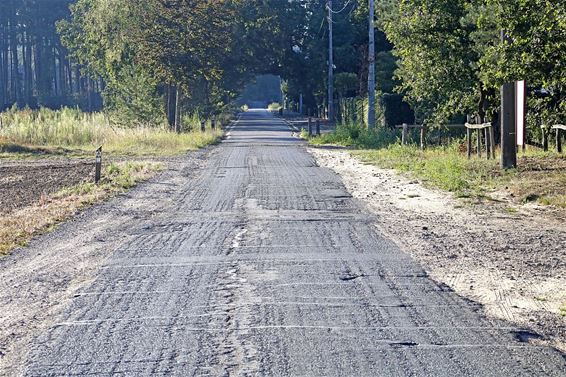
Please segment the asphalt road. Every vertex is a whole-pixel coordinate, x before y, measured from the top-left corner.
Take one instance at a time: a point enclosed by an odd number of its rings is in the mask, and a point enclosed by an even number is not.
[[[210,152],[207,161],[166,197],[152,196],[145,200],[164,203],[160,214],[125,230],[127,239],[104,264],[92,282],[82,287],[48,331],[35,340],[26,368],[26,375],[87,375],[282,376],[565,376],[565,357],[558,351],[524,341],[529,336],[507,323],[486,319],[477,305],[461,298],[445,286],[432,280],[416,262],[376,231],[368,211],[348,194],[336,173],[318,167],[301,142],[293,137],[285,124],[262,111],[248,111],[224,142]]]

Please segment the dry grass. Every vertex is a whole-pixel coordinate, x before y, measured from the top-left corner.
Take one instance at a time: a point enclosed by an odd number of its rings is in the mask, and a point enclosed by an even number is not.
[[[566,208],[566,157],[551,152],[543,153],[533,152],[519,159],[519,166],[515,175],[509,182],[507,188],[516,200],[524,203],[529,202],[537,202],[544,205],[550,205],[562,208]]]
[[[515,203],[521,203],[536,202],[540,204],[566,208],[566,156],[550,152],[544,153],[534,150],[519,155],[517,169],[505,171],[499,167],[499,160],[487,160],[474,157],[468,160],[465,154],[460,151],[458,143],[448,147],[432,148],[422,151],[414,146],[391,145],[386,148],[355,151],[353,153],[366,163],[373,164],[383,168],[393,168],[407,173],[421,180],[429,186],[452,192],[461,197],[473,197],[477,198],[495,196],[500,197],[499,193],[503,193]]]
[[[49,231],[55,228],[58,224],[72,216],[82,209],[97,202],[104,200],[115,194],[131,188],[139,182],[149,178],[163,168],[160,164],[148,162],[128,162],[108,165],[103,180],[100,185],[87,183],[68,188],[50,196],[43,196],[36,205],[24,208],[0,217],[0,255],[8,253],[16,247],[25,246],[35,236]]]
[[[24,110],[20,111],[12,110],[0,114],[0,157],[19,157],[61,155],[90,153],[101,145],[106,152],[116,155],[141,156],[170,156],[201,148],[214,143],[222,136],[222,130],[209,130],[202,132],[193,127],[191,131],[179,134],[170,131],[162,127],[144,127],[122,128],[110,124],[108,118],[102,113],[87,114],[74,109],[65,108],[59,111],[44,109],[38,111]]]

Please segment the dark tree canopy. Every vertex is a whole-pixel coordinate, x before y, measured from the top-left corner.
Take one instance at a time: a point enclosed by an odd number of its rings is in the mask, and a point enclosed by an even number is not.
[[[4,108],[16,103],[23,106],[35,107],[39,106],[56,107],[79,104],[85,109],[99,108],[100,102],[96,93],[100,88],[100,82],[86,77],[81,73],[80,67],[75,60],[69,58],[67,50],[62,44],[56,29],[56,22],[70,16],[69,5],[72,0],[2,0],[0,4],[0,107]]]

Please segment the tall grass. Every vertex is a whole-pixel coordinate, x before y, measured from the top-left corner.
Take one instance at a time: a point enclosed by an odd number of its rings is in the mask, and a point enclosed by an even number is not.
[[[198,128],[187,130],[188,132],[177,134],[166,129],[146,127],[122,128],[112,125],[103,113],[86,114],[76,109],[65,108],[57,111],[42,109],[38,111],[24,110],[20,111],[13,109],[0,114],[0,139],[7,143],[14,143],[27,146],[54,147],[60,147],[72,149],[92,149],[102,145],[106,151],[123,154],[140,155],[166,155],[177,154],[188,150],[197,149],[215,142],[221,135],[221,131],[214,131],[200,132],[200,120]]]
[[[338,125],[335,131],[316,137],[310,137],[309,140],[310,144],[321,145],[328,144],[337,145],[360,148],[382,148],[396,141],[396,136],[394,131],[386,128],[380,127],[370,130],[365,127],[354,123],[342,124]],[[302,137],[307,137],[307,135],[303,133]]]

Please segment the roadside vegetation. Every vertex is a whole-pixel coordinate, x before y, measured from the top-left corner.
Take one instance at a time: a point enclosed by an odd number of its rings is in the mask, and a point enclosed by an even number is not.
[[[25,207],[6,214],[0,214],[0,255],[5,255],[15,248],[25,246],[34,236],[54,230],[58,224],[71,217],[80,210],[131,188],[140,182],[146,180],[162,169],[164,165],[154,162],[123,162],[109,164],[104,171],[102,181],[97,185],[93,183],[82,183],[62,190],[51,195],[43,195],[37,204]]]
[[[468,159],[465,150],[465,141],[460,139],[453,140],[450,144],[443,146],[432,146],[423,151],[416,145],[400,145],[395,132],[389,129],[379,128],[372,130],[354,125],[339,125],[334,132],[315,137],[309,137],[303,129],[302,135],[313,145],[337,145],[351,148],[351,153],[362,161],[382,168],[398,170],[420,180],[428,186],[451,192],[458,197],[495,200],[504,193],[516,203],[527,203],[532,202],[566,208],[566,161],[562,155],[552,152],[545,152],[530,148],[525,154],[519,154],[518,168],[506,171],[499,168],[499,160],[490,160],[474,157]]]
[[[181,133],[171,132],[165,125],[153,127],[148,126],[122,127],[113,125],[104,113],[96,113],[88,114],[76,109],[65,108],[57,111],[45,109],[37,111],[13,109],[0,114],[0,158],[5,158],[58,155],[77,156],[84,154],[91,155],[96,148],[102,146],[105,153],[130,156],[170,156],[201,148],[214,143],[220,138],[222,133],[220,129],[212,130],[208,121],[206,133],[200,131],[201,118],[197,115],[183,117],[184,126]]]

